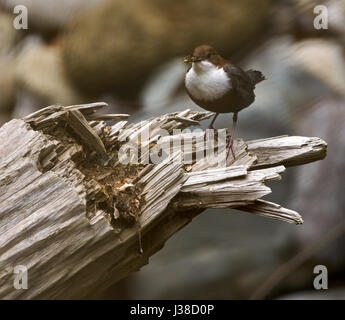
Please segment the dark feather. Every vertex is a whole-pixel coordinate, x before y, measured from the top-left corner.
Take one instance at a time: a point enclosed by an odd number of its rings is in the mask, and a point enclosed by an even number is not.
[[[233,89],[236,93],[237,99],[238,104],[241,109],[248,106],[254,101],[255,97],[253,90],[254,90],[255,85],[250,75],[242,70],[242,69],[234,65],[228,64],[223,67],[225,71],[231,80],[232,85]]]
[[[266,79],[262,72],[255,70],[249,70],[245,72],[249,77],[250,78],[252,83],[254,86],[258,83]]]

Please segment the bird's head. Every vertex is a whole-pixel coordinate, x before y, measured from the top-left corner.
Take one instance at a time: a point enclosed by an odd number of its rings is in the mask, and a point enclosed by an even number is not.
[[[189,55],[184,58],[184,63],[189,64],[196,63],[204,61],[207,61],[212,63],[215,65],[221,65],[223,64],[225,60],[221,57],[213,47],[209,45],[200,45],[194,49],[193,54]]]

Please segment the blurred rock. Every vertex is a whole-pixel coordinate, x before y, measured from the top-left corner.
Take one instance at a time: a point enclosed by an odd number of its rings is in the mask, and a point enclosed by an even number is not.
[[[15,86],[14,67],[13,48],[18,38],[16,31],[13,26],[13,16],[4,12],[0,11],[0,68],[1,72],[0,81],[0,125],[9,120],[11,116],[12,109],[14,104],[15,96]]]
[[[17,5],[23,5],[28,8],[29,20],[28,19],[29,29],[34,28],[41,33],[45,34],[56,31],[62,28],[64,24],[76,14],[87,8],[88,8],[97,3],[99,3],[103,0],[61,0],[57,1],[53,0],[2,0],[1,6],[13,13],[13,8]]]
[[[248,128],[257,132],[261,131],[260,124],[269,118],[271,122],[267,129],[271,134],[273,133],[269,128],[278,127],[276,132],[282,134],[299,134],[297,125],[303,114],[307,113],[314,103],[324,97],[333,96],[335,91],[335,86],[332,87],[327,79],[333,78],[333,83],[339,83],[341,75],[342,65],[342,61],[339,55],[337,59],[340,63],[338,71],[335,65],[331,63],[325,54],[322,59],[328,59],[326,64],[333,65],[328,69],[329,73],[323,77],[319,76],[321,71],[316,71],[317,63],[322,64],[324,60],[317,59],[321,56],[310,50],[303,56],[300,49],[303,43],[312,43],[312,40],[307,40],[300,42],[296,42],[293,36],[281,36],[272,38],[266,44],[259,48],[248,57],[244,63],[244,69],[252,68],[260,70],[263,72],[267,79],[258,85],[255,90],[256,98],[254,104],[240,113],[240,118],[245,117],[252,122],[247,125]],[[315,65],[315,73],[306,67],[307,63]],[[302,63],[302,57],[307,60],[306,64]],[[319,69],[324,70],[322,65]],[[323,43],[324,40],[317,40]],[[257,121],[261,118],[262,121]]]
[[[14,108],[12,113],[12,117],[10,118],[21,118],[36,111],[41,107],[43,107],[47,105],[37,96],[24,89],[18,89],[16,93],[16,100]]]
[[[345,219],[345,201],[343,196],[344,182],[342,177],[345,170],[345,161],[343,156],[345,152],[345,131],[344,127],[345,119],[345,87],[344,83],[345,75],[345,61],[343,49],[340,43],[333,40],[311,39],[296,43],[292,48],[291,62],[321,82],[329,89],[328,93],[323,91],[315,90],[314,98],[299,107],[295,105],[289,105],[290,112],[294,115],[295,128],[299,135],[316,136],[323,138],[328,144],[327,158],[319,162],[300,168],[296,168],[297,178],[296,185],[292,197],[293,208],[302,214],[305,222],[303,226],[296,230],[300,248],[311,243],[321,241],[324,236]],[[324,249],[317,252],[313,257],[313,260],[330,268],[330,272],[340,272],[345,265],[345,255],[342,250],[345,244],[343,237],[331,243]],[[311,82],[304,82],[300,81],[301,90],[304,94],[305,86]]]
[[[337,38],[341,37],[344,23],[343,22],[345,17],[343,9],[344,5],[342,0],[324,0],[320,1],[310,0],[282,0],[276,2],[274,13],[271,17],[272,17],[273,32],[277,35],[282,33],[293,35],[295,39],[299,40],[311,38]],[[328,14],[328,29],[318,29],[314,27],[314,21],[317,16],[314,12],[314,8],[319,5],[327,6]]]
[[[10,51],[18,37],[16,30],[13,26],[13,15],[3,12],[0,9],[0,31],[1,29],[0,36],[0,55],[2,55]]]
[[[345,59],[342,45],[332,40],[316,39],[309,39],[296,43],[293,48],[294,52],[292,56],[293,61],[305,70],[323,82],[338,94],[345,97]]]
[[[157,109],[161,111],[166,112],[166,108],[171,104],[172,100],[178,91],[179,87],[184,83],[184,76],[186,71],[186,67],[182,64],[180,58],[174,58],[174,59],[158,67],[153,73],[147,81],[141,93],[141,99],[143,107],[142,110],[144,112],[156,111]]]
[[[204,43],[210,43],[225,55],[229,55],[255,37],[261,32],[271,4],[271,0],[259,0],[254,7],[251,0],[216,1],[196,0],[176,1],[150,0],[146,1],[136,0],[126,1],[125,5],[121,0],[112,0],[100,5],[82,14],[71,21],[66,31],[63,43],[63,53],[65,69],[73,83],[84,92],[96,95],[106,92],[110,92],[126,98],[132,98],[137,97],[140,89],[145,81],[157,66],[175,57],[190,53],[194,46]]]
[[[325,234],[344,221],[345,217],[344,179],[345,165],[344,157],[345,151],[345,113],[344,100],[334,99],[324,99],[313,105],[309,112],[301,117],[299,123],[299,135],[316,136],[323,138],[328,144],[327,157],[323,160],[311,165],[306,166],[302,168],[297,168],[297,179],[293,197],[294,201],[294,208],[303,215],[304,223],[303,227],[296,230],[301,248],[314,241],[319,241]],[[343,249],[345,245],[345,238],[341,237],[326,247],[325,250],[320,250],[313,258],[326,266],[336,270],[341,271],[345,265],[345,253]]]
[[[345,2],[342,0],[330,0],[328,1],[327,1],[326,5],[328,9],[329,17],[329,28],[336,29],[343,37],[343,41],[345,38],[345,22],[344,24],[345,18]]]
[[[229,210],[208,210],[199,216],[189,225],[180,231],[166,244],[164,249],[151,258],[148,266],[143,267],[139,273],[134,274],[131,278],[131,299],[248,299],[253,292],[280,262],[289,243],[289,235],[296,226],[228,209]]]
[[[16,78],[19,88],[30,93],[38,98],[45,105],[59,103],[65,105],[84,102],[82,98],[72,87],[66,78],[62,65],[62,61],[59,47],[52,45],[44,45],[39,38],[32,36],[26,38],[25,43],[21,51],[16,58]]]
[[[11,114],[15,99],[15,81],[14,62],[12,56],[4,56],[0,55],[0,68],[1,72],[0,81],[0,125],[9,120]]]

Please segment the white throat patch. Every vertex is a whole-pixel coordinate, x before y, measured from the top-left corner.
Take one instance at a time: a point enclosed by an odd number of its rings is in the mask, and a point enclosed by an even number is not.
[[[223,96],[231,87],[231,82],[223,68],[218,68],[210,62],[206,61],[200,61],[202,62],[193,63],[192,66],[185,76],[185,84],[187,89],[192,96],[197,99],[204,100],[208,101],[217,99]]]

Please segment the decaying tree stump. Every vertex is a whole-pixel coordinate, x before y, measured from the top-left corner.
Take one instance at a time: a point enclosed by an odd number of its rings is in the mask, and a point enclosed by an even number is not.
[[[100,293],[119,280],[148,263],[148,258],[163,247],[164,242],[206,208],[233,208],[298,224],[304,222],[298,213],[260,198],[272,191],[264,183],[280,179],[285,167],[307,163],[324,158],[326,154],[326,143],[318,138],[284,136],[247,142],[235,139],[235,160],[230,155],[225,165],[217,167],[217,156],[212,155],[199,161],[196,155],[204,138],[204,132],[184,132],[173,135],[173,129],[184,129],[212,116],[210,112],[196,112],[187,110],[150,119],[137,124],[130,124],[125,120],[129,115],[101,115],[94,112],[106,103],[93,104],[66,107],[52,106],[40,110],[20,120],[15,119],[5,124],[0,130],[0,298],[35,298],[54,299],[83,298]],[[138,140],[140,146],[139,161],[126,164],[121,161],[120,150],[124,145]],[[13,285],[14,269],[18,265],[24,265],[28,271],[28,289],[16,290]],[[152,163],[149,152],[163,142],[169,146],[170,154],[157,163]],[[180,138],[184,141],[191,141],[190,148],[176,148],[172,142]],[[119,121],[112,125],[106,125],[105,120]],[[151,133],[145,137],[144,131],[149,127]],[[210,147],[221,150],[221,146],[216,144]],[[170,135],[161,135],[162,128]]]

